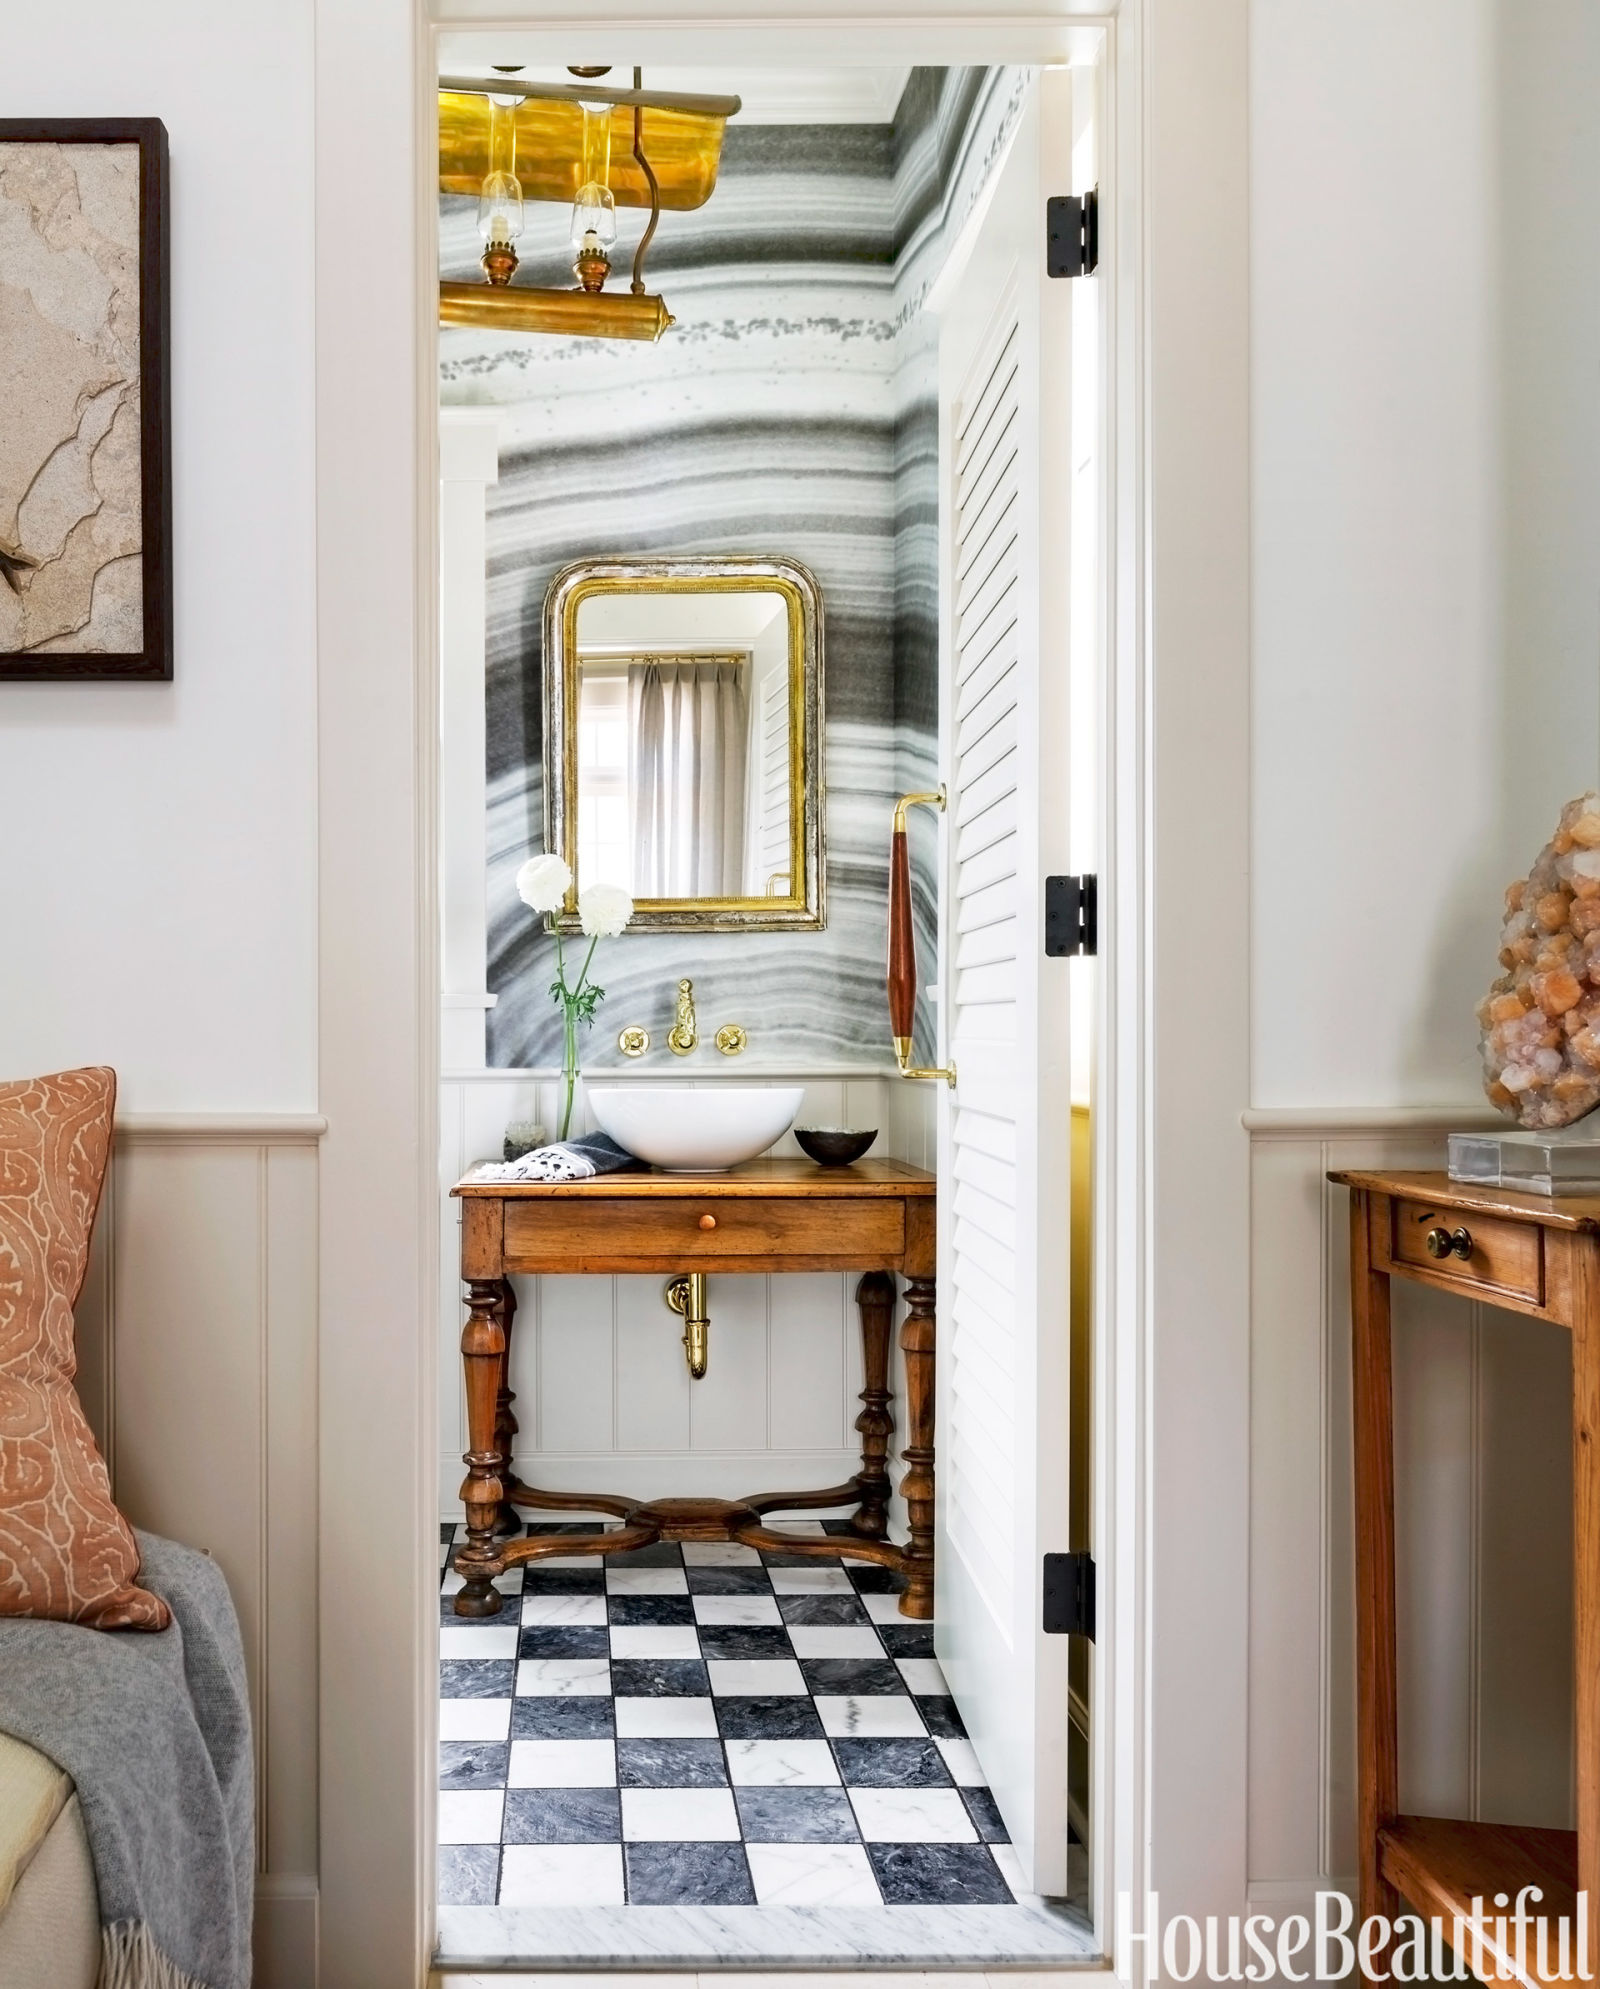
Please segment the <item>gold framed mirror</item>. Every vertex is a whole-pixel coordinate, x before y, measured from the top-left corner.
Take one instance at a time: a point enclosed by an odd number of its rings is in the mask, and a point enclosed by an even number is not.
[[[713,930],[817,930],[824,926],[825,787],[822,768],[823,622],[820,591],[806,567],[788,559],[699,558],[592,559],[567,566],[551,582],[544,613],[544,779],[546,848],[566,860],[575,878],[557,925],[575,928],[577,892],[594,881],[620,884],[636,902],[630,929]]]

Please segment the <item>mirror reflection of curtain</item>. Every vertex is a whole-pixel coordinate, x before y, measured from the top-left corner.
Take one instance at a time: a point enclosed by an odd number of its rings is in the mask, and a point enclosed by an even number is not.
[[[632,891],[637,898],[737,897],[742,893],[747,747],[746,671],[734,663],[685,660],[645,660],[629,665],[630,785],[633,819]]]

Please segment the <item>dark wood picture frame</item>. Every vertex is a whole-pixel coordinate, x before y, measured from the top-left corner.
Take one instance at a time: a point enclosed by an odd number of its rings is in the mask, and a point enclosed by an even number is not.
[[[59,119],[0,119],[0,143],[87,145],[135,144],[139,147],[140,482],[143,642],[139,652],[62,653],[0,652],[0,681],[108,679],[169,681],[173,675],[171,473],[169,144],[165,125],[157,118],[63,118]]]

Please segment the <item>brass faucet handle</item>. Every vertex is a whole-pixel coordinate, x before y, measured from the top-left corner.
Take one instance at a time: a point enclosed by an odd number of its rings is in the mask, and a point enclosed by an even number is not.
[[[691,979],[683,978],[678,983],[676,1018],[674,1026],[667,1038],[669,1048],[679,1056],[689,1055],[698,1043],[697,1027]]]
[[[719,1028],[714,1039],[717,1049],[726,1056],[736,1056],[746,1048],[748,1041],[747,1033],[742,1026],[729,1023]]]
[[[651,1039],[648,1030],[639,1025],[628,1025],[620,1032],[617,1041],[620,1052],[627,1057],[636,1058],[643,1056],[649,1048]]]

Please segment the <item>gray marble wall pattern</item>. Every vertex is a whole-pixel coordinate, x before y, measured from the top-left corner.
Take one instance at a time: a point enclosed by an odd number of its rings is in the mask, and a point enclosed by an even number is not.
[[[971,156],[949,127],[993,93],[923,84],[931,115],[908,126],[730,126],[717,191],[702,211],[664,216],[647,271],[679,321],[657,345],[446,330],[441,335],[441,395],[448,404],[494,404],[501,413],[500,483],[488,493],[488,765],[490,1064],[511,1069],[557,1062],[561,1032],[548,993],[553,943],[514,894],[515,869],[542,845],[542,600],[553,573],[572,560],[604,554],[766,553],[798,558],[817,575],[826,609],[827,928],[816,934],[632,934],[604,945],[597,966],[609,998],[583,1053],[591,1065],[617,1064],[616,1031],[634,1020],[664,1034],[677,975],[692,973],[703,1019],[744,1023],[751,1063],[885,1065],[889,1056],[884,980],[888,830],[894,797],[934,765],[937,697],[937,529],[929,524],[928,412],[906,393],[907,320],[898,316],[905,252],[925,271],[952,194],[912,200],[898,168],[940,171]],[[520,248],[525,280],[569,284],[565,210],[531,203]],[[472,277],[479,247],[471,201],[441,201],[441,261],[446,276]],[[616,267],[631,253],[639,217],[622,214]],[[931,529],[933,609],[927,604]]]

